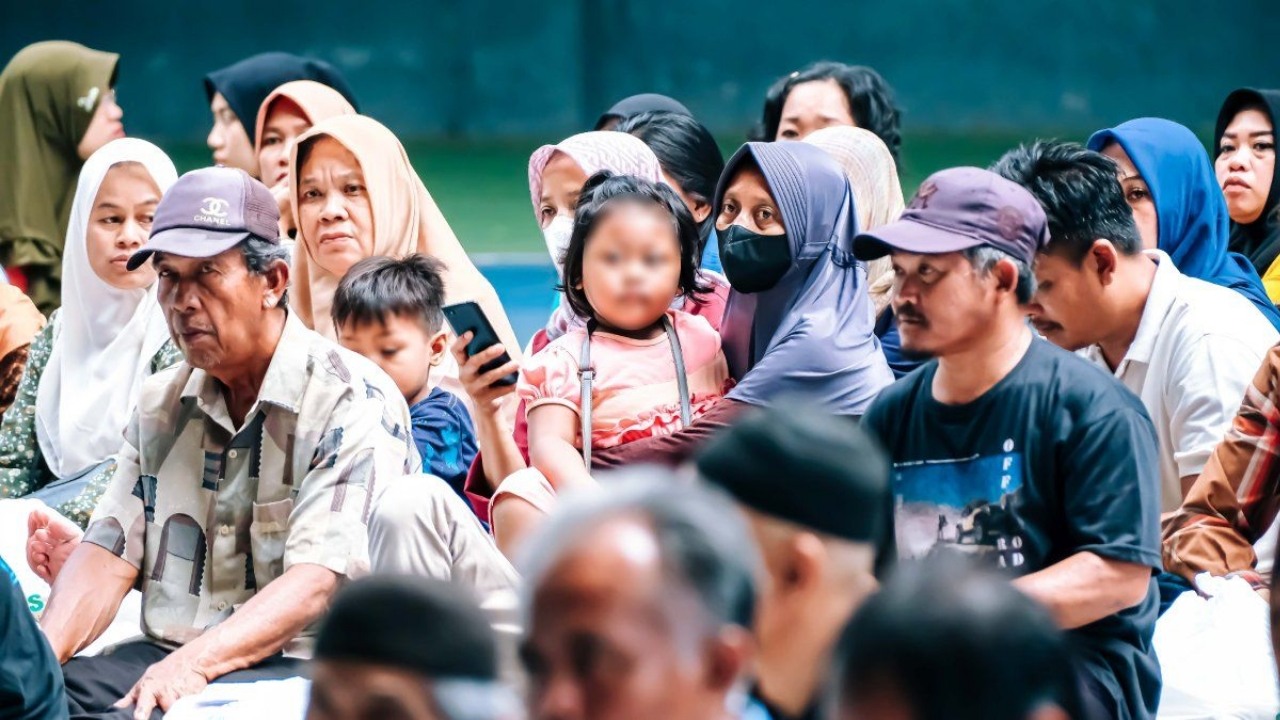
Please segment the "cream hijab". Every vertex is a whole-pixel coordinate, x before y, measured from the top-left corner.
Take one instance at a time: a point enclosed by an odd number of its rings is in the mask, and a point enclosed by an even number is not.
[[[100,188],[110,168],[122,162],[141,163],[163,195],[176,182],[177,174],[171,159],[155,145],[139,139],[126,138],[112,141],[93,154],[86,162],[80,174],[71,210],[63,260],[62,304],[52,350],[38,385],[36,408],[36,436],[44,459],[53,474],[62,479],[89,468],[114,455],[120,448],[123,432],[135,408],[143,380],[150,374],[151,360],[171,335],[156,299],[155,287],[123,291],[108,284],[97,275],[89,264],[86,239],[90,218]]]
[[[904,209],[904,200],[895,162],[888,149],[880,138],[868,130],[846,126],[833,126],[816,131],[805,137],[803,141],[817,146],[833,157],[842,168],[849,179],[856,203],[860,231],[865,232],[880,226],[896,221]],[[891,262],[887,257],[867,263],[869,293],[874,303],[877,315],[888,304],[893,281]]]
[[[402,145],[390,130],[373,119],[358,115],[345,115],[322,121],[303,134],[293,148],[291,166],[294,179],[299,178],[298,148],[314,137],[329,136],[347,148],[359,161],[370,199],[374,228],[372,242],[367,241],[366,256],[404,257],[415,252],[433,256],[445,264],[446,303],[474,300],[481,306],[512,359],[519,359],[519,343],[493,286],[475,267],[412,166]],[[299,222],[298,246],[293,259],[294,285],[291,291],[293,309],[306,324],[330,339],[337,338],[330,314],[333,297],[340,279],[317,264],[313,238],[307,238]],[[296,181],[291,200],[295,218],[300,218]]]

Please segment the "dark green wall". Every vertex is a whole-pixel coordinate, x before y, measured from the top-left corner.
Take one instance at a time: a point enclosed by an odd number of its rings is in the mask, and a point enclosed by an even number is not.
[[[633,92],[654,91],[675,95],[718,132],[739,133],[756,119],[765,88],[778,76],[814,59],[826,58],[873,65],[898,89],[906,131],[970,130],[1089,129],[1140,115],[1162,115],[1203,129],[1228,90],[1246,83],[1280,88],[1280,0],[1238,0],[1232,4],[1191,0],[1036,2],[1025,0],[870,0],[820,3],[707,0],[662,1],[618,0],[327,2],[54,2],[0,0],[0,57],[6,58],[31,41],[60,37],[123,53],[119,89],[130,133],[172,140],[200,140],[207,131],[208,115],[200,79],[208,71],[255,52],[278,49],[324,57],[346,71],[366,111],[406,137],[530,138],[562,135],[586,125],[613,100]]]

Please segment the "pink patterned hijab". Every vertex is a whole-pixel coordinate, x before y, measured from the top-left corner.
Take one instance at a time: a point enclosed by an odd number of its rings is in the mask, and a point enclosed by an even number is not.
[[[617,174],[634,176],[654,182],[664,182],[658,158],[644,142],[630,134],[612,131],[589,131],[572,136],[555,145],[543,145],[532,154],[529,163],[529,184],[534,214],[538,217],[543,188],[543,171],[556,152],[560,152],[572,159],[588,177],[604,169]],[[568,330],[582,325],[584,320],[576,316],[563,300],[546,323],[547,339],[555,339]]]
[[[529,163],[529,183],[532,204],[536,215],[542,195],[543,171],[555,152],[559,151],[570,157],[589,176],[602,170],[608,170],[618,174],[635,176],[655,182],[663,181],[659,160],[649,147],[641,140],[629,134],[612,131],[589,131],[572,136],[555,145],[545,145],[537,149],[531,156]]]

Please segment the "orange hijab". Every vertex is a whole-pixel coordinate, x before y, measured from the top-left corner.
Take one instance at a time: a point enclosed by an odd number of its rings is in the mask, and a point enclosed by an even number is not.
[[[0,284],[0,358],[21,347],[30,344],[46,323],[45,317],[39,312],[33,302],[16,287],[6,284]]]
[[[293,177],[299,177],[298,148],[311,139],[325,135],[337,141],[355,156],[362,170],[371,205],[374,229],[372,239],[364,239],[366,256],[404,257],[415,252],[433,256],[445,264],[446,303],[474,300],[481,306],[511,357],[519,360],[520,346],[494,288],[475,267],[412,166],[404,148],[392,132],[373,119],[359,115],[345,115],[320,122],[299,138],[293,149],[291,163]],[[337,338],[330,314],[333,297],[340,279],[316,263],[314,241],[299,227],[293,262],[292,307],[306,324],[330,339]],[[296,182],[291,198],[295,218],[300,216]]]

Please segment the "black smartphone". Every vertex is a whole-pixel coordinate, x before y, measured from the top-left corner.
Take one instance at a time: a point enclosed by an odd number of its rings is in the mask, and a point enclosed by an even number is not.
[[[470,331],[473,335],[466,348],[468,358],[498,343],[499,339],[491,324],[477,303],[472,300],[451,305],[443,306],[442,312],[456,335],[460,336]],[[482,366],[481,372],[489,372],[511,361],[509,354],[505,350],[499,357]],[[517,373],[512,373],[499,379],[494,385],[514,385],[517,381]]]

